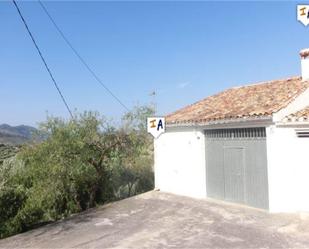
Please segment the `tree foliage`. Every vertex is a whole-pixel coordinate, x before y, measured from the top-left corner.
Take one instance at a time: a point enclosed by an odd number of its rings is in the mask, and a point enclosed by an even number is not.
[[[0,169],[0,237],[4,237],[18,232],[25,231],[35,226],[56,220],[106,202],[144,192],[153,188],[153,155],[152,140],[146,132],[146,116],[153,114],[152,107],[137,107],[131,112],[126,114],[120,127],[111,126],[108,122],[97,113],[91,112],[75,115],[74,119],[68,121],[58,118],[49,117],[40,127],[40,131],[48,137],[42,142],[24,146],[16,156],[4,161]]]
[[[16,146],[5,144],[0,144],[0,165],[2,165],[3,161],[16,155],[20,148],[20,146]]]

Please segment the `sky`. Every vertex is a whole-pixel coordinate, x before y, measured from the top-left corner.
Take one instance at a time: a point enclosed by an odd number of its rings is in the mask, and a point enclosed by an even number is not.
[[[309,47],[309,26],[305,27],[296,18],[296,2],[154,2],[148,1],[132,2],[128,1],[120,2],[46,1],[44,4],[58,25],[73,45],[102,80],[124,104],[130,108],[136,105],[143,105],[155,101],[157,108],[157,115],[164,115],[230,87],[244,85],[262,81],[284,78],[300,74],[300,65],[299,50]],[[35,126],[46,119],[47,115],[69,118],[69,115],[49,77],[11,1],[0,1],[0,122],[15,125],[23,124]],[[86,110],[93,110],[115,120],[119,119],[125,111],[93,78],[68,47],[36,1],[24,2],[19,1],[19,6],[59,85],[71,108],[79,112]],[[156,91],[156,96],[149,96],[152,91]]]

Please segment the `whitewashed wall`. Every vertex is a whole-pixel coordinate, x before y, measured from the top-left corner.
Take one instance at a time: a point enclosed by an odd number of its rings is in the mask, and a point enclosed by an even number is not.
[[[271,126],[267,129],[267,143],[268,165],[269,202],[270,212],[286,212],[309,211],[309,138],[299,138],[296,136],[294,128],[287,128]]]
[[[206,197],[206,178],[205,155],[205,137],[202,131],[192,131],[192,127],[191,130],[168,129],[166,133],[162,134],[159,138],[154,140],[155,152],[155,187],[159,190],[182,195],[201,198]]]

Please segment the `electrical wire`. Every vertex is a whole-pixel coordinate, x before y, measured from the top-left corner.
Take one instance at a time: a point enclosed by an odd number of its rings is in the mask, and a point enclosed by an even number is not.
[[[126,111],[130,111],[130,109],[113,93],[102,81],[94,71],[80,54],[74,47],[72,44],[64,34],[55,21],[47,9],[44,5],[40,0],[38,0],[38,4],[39,3],[43,10],[49,18],[60,35],[67,44],[78,58],[81,62],[86,68],[89,72],[102,87],[119,103]]]
[[[21,19],[24,24],[27,31],[30,36],[33,43],[39,55],[45,66],[45,67],[49,74],[63,102],[71,117],[73,120],[73,115],[66,100],[59,87],[49,67],[48,66],[46,61],[43,56],[41,51],[38,46],[37,43],[34,38],[22,14],[20,9],[17,4],[15,0],[12,0],[12,1],[16,8]]]

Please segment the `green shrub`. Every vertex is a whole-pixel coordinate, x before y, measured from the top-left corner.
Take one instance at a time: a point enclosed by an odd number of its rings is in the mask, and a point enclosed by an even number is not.
[[[144,192],[153,188],[153,156],[152,140],[146,132],[146,116],[152,113],[152,108],[141,107],[125,115],[121,127],[116,128],[111,126],[96,113],[88,112],[78,115],[72,120],[67,121],[57,118],[49,118],[39,127],[42,133],[47,134],[47,138],[42,142],[23,146],[20,152],[15,157],[5,160],[0,168],[0,238],[30,229],[38,225],[60,219],[72,214],[106,202]]]

